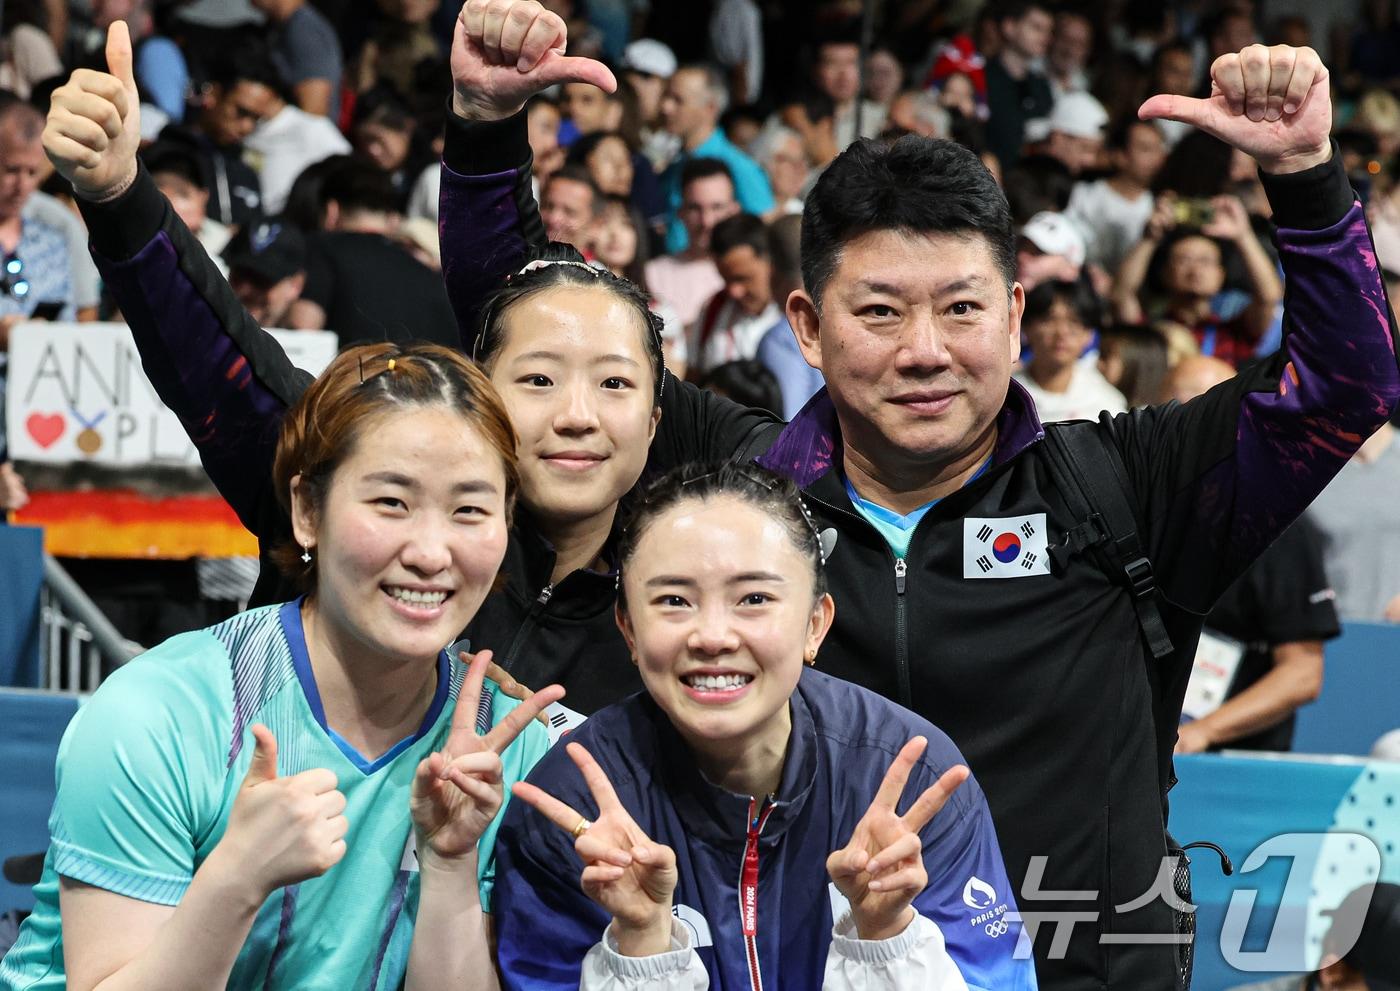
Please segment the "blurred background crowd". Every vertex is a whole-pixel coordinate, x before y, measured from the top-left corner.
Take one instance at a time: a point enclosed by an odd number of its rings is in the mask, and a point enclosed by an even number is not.
[[[1283,287],[1266,198],[1250,160],[1212,137],[1169,122],[1139,122],[1135,108],[1151,93],[1205,95],[1211,61],[1255,42],[1315,46],[1331,70],[1337,146],[1374,229],[1378,261],[1393,292],[1400,263],[1400,29],[1393,0],[1314,5],[1243,0],[1073,4],[1036,0],[860,2],[546,0],[569,25],[569,52],[605,59],[620,80],[616,93],[573,83],[528,104],[534,187],[547,233],[644,287],[664,320],[671,369],[734,399],[792,417],[822,384],[802,357],[782,311],[786,295],[798,286],[802,200],[826,164],[854,140],[915,134],[956,140],[975,150],[1002,185],[1019,228],[1018,276],[1027,293],[1019,374],[1045,420],[1082,418],[1195,395],[1281,346]],[[23,319],[119,320],[103,293],[70,192],[46,164],[39,139],[50,93],[75,67],[100,66],[106,26],[124,18],[135,41],[145,166],[263,326],[335,331],[342,346],[403,334],[454,345],[458,334],[441,280],[437,230],[439,158],[452,78],[448,53],[459,7],[444,0],[4,0],[0,59],[0,377],[10,330]],[[1322,690],[1322,645],[1344,620],[1400,623],[1400,445],[1389,427],[1370,440],[1297,528],[1222,605],[1211,627],[1250,648],[1257,699],[1271,718],[1286,715]],[[198,583],[169,563],[69,561],[77,577],[129,638],[150,644],[234,611],[253,570],[200,571]],[[1261,729],[1257,712],[1208,734],[1183,735],[1184,750],[1239,743]],[[28,499],[23,468],[6,462],[0,441],[0,509],[17,510]]]

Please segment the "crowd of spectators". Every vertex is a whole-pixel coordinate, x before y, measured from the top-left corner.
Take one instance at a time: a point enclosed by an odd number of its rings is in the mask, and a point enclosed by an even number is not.
[[[884,3],[867,25],[852,2],[655,4],[637,0],[547,0],[569,25],[570,53],[601,57],[617,71],[616,93],[573,81],[528,105],[534,188],[549,238],[576,244],[590,260],[643,286],[663,320],[669,367],[728,396],[792,417],[823,384],[798,351],[783,306],[800,281],[800,218],[804,197],[825,165],[860,136],[886,140],[913,133],[967,144],[999,179],[1018,225],[1018,277],[1026,292],[1020,382],[1046,420],[1095,417],[1174,398],[1173,370],[1200,355],[1220,377],[1279,348],[1283,286],[1265,197],[1249,158],[1174,121],[1138,121],[1135,108],[1151,93],[1203,95],[1212,59],[1255,42],[1316,46],[1325,56],[1338,106],[1334,137],[1374,227],[1378,261],[1393,289],[1400,264],[1400,34],[1391,3],[1329,7],[1329,22],[1276,16],[1248,0],[1137,5],[1014,0]],[[73,68],[100,65],[106,26],[123,18],[134,37],[145,167],[263,325],[335,331],[343,345],[382,339],[456,341],[437,249],[439,167],[456,6],[431,0],[6,0],[0,47],[0,385],[9,332],[22,319],[120,319],[101,289],[69,191],[45,162],[39,138],[50,93]],[[1400,446],[1389,428],[1367,443],[1310,514],[1342,619],[1400,622],[1400,512],[1391,496],[1400,480]],[[0,435],[0,508],[17,509],[27,499],[23,477],[5,458]]]

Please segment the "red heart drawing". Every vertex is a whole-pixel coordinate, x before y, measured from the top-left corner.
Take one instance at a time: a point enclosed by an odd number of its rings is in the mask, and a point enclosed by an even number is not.
[[[43,415],[35,412],[26,419],[26,428],[29,434],[40,447],[46,449],[58,440],[64,434],[66,427],[64,417],[60,414]]]

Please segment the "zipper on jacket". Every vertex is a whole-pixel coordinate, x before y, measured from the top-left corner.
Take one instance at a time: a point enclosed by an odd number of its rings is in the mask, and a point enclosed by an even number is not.
[[[759,860],[759,838],[765,823],[773,808],[772,796],[768,796],[760,805],[758,799],[751,799],[748,822],[748,830],[741,870],[741,878],[739,889],[741,922],[744,938],[751,991],[763,991],[757,944],[757,927]]]
[[[906,598],[905,600],[907,568],[906,560],[902,557],[896,557],[894,570],[896,598],[895,605],[896,624],[895,633],[896,665],[900,703],[907,708],[913,708],[907,641]]]
[[[515,659],[518,651],[527,637],[533,630],[540,616],[548,605],[554,590],[554,586],[552,582],[544,586],[529,609],[500,664],[504,669],[509,670]]]

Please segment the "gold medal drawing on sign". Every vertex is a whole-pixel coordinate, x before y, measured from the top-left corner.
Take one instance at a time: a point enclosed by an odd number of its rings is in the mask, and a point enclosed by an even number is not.
[[[70,406],[70,411],[75,419],[82,424],[84,429],[77,435],[75,443],[79,450],[85,455],[92,456],[102,448],[103,438],[95,428],[107,415],[106,411],[89,420],[81,415],[74,407]]]

